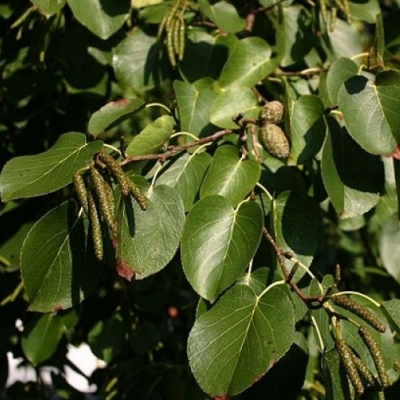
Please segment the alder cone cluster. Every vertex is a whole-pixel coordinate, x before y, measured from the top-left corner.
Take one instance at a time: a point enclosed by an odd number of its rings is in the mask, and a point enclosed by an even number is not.
[[[277,158],[287,158],[290,151],[289,141],[281,128],[277,124],[282,120],[283,116],[284,108],[281,102],[274,100],[264,105],[261,110],[259,116],[259,120],[262,125],[259,131],[258,136],[259,141],[266,151]]]

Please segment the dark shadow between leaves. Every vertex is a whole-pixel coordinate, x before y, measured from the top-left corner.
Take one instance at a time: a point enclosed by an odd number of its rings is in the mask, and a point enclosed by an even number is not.
[[[365,90],[366,84],[367,86],[368,79],[362,76],[355,76],[345,81],[344,85],[348,94],[352,95],[357,94]]]
[[[115,0],[100,0],[100,3],[101,7],[106,14],[111,17],[127,14],[129,13],[130,4],[130,0],[120,0],[116,2]]]

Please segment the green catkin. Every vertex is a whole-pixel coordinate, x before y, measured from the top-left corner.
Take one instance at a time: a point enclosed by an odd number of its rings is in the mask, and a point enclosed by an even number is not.
[[[345,295],[338,295],[336,296],[332,296],[333,303],[351,312],[356,315],[362,319],[378,331],[382,333],[386,332],[386,328],[380,320],[371,312],[365,307],[359,303],[353,300],[349,297]]]
[[[179,61],[182,61],[184,56],[185,44],[186,37],[185,39],[186,28],[184,20],[182,18],[181,23],[181,24],[179,32],[179,42],[178,57]]]
[[[129,180],[129,185],[130,191],[133,196],[143,211],[146,211],[148,206],[147,202],[147,198],[142,194],[138,186],[131,180]]]
[[[389,380],[384,363],[384,360],[378,344],[377,342],[369,330],[365,327],[360,327],[358,331],[365,344],[369,351],[374,362],[382,387],[385,388],[389,386],[390,384]]]
[[[103,258],[103,242],[100,222],[98,213],[96,205],[92,194],[88,191],[88,196],[89,216],[91,228],[92,236],[94,251],[96,257],[100,262]]]
[[[180,44],[180,29],[182,21],[181,20],[179,17],[176,17],[173,26],[173,33],[172,31],[173,38],[172,36],[173,43],[173,47],[175,56],[179,54]]]
[[[111,185],[108,181],[104,180],[103,183],[103,187],[105,194],[107,198],[108,208],[109,206],[111,217],[112,215],[112,219],[114,222],[115,213],[116,209],[115,208],[114,193],[113,189]]]
[[[167,21],[169,16],[169,12],[167,12],[162,19],[159,25],[157,35],[158,40],[161,37],[165,27],[166,27],[166,23]]]
[[[113,221],[113,215],[112,211],[110,207],[109,199],[106,192],[104,188],[104,184],[105,182],[103,178],[97,169],[92,166],[90,169],[91,178],[93,185],[99,204],[100,212],[108,226],[112,227]]]
[[[87,191],[84,179],[82,175],[78,174],[77,174],[73,176],[73,182],[78,199],[86,214],[88,214],[88,206]]]
[[[115,161],[113,157],[103,151],[99,153],[99,157],[110,170],[118,182],[120,184],[122,193],[126,196],[129,195],[129,181],[120,165]]]
[[[337,10],[336,8],[332,8],[330,12],[330,23],[329,28],[330,32],[333,32],[335,30],[337,18]]]
[[[355,364],[354,363],[351,349],[343,339],[338,339],[335,343],[335,345],[347,375],[355,389],[357,396],[361,396],[364,392],[364,386],[361,379]]]
[[[176,22],[176,19],[173,19],[170,28],[167,33],[167,50],[169,59],[172,66],[174,67],[176,66],[176,62],[174,46],[174,34]]]

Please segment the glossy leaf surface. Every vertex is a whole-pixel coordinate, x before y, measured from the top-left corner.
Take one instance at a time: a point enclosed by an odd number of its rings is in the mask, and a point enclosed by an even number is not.
[[[86,143],[85,135],[75,132],[72,132],[61,135],[54,145],[48,151],[36,155],[16,157],[9,161],[4,167],[0,176],[0,189],[3,202],[19,198],[38,196],[55,191],[71,183],[73,175],[88,164],[94,155],[102,149],[103,145],[103,141],[95,141],[90,143]]]
[[[388,155],[395,151],[396,143],[400,138],[400,132],[399,128],[400,120],[400,115],[399,111],[400,103],[400,74],[393,71],[381,72],[377,77],[375,83],[362,76],[356,76],[346,81],[339,91],[338,98],[339,107],[342,112],[346,126],[350,134],[357,143],[367,151],[373,154],[379,154]]]
[[[96,35],[103,39],[107,39],[119,29],[126,21],[129,15],[129,8],[130,4],[129,0],[120,0],[117,4],[112,0],[87,0],[83,1],[79,0],[67,0],[68,4],[71,8],[74,15],[78,21]]]
[[[175,254],[181,237],[184,221],[184,207],[180,197],[171,187],[160,185],[149,190],[145,195],[149,199],[147,211],[143,211],[135,200],[130,196],[119,199],[119,208],[117,220],[117,235],[114,239],[117,256],[117,272],[129,280],[134,276],[138,279],[142,279],[157,272],[166,266]]]
[[[253,160],[244,160],[240,157],[237,149],[233,146],[222,146],[216,151],[207,174],[204,180],[201,190],[201,198],[211,195],[219,195],[223,196],[229,200],[234,207],[244,199],[247,194],[252,190],[259,179],[261,173],[259,164]]]
[[[130,99],[124,99],[109,103],[104,106],[93,114],[90,119],[88,125],[88,130],[91,135],[96,136],[100,134],[121,122],[125,119],[130,117],[133,113],[139,109],[144,105],[144,101],[137,97]]]
[[[324,144],[322,159],[322,176],[325,187],[337,212],[341,218],[349,218],[361,215],[369,210],[376,205],[379,199],[379,194],[383,188],[384,178],[383,166],[379,158],[368,153],[359,146],[348,134],[345,129],[341,129],[335,120],[328,118],[328,124],[329,132]],[[366,176],[370,178],[367,180],[362,178]]]
[[[127,147],[125,152],[127,156],[143,155],[157,153],[160,149],[167,141],[171,135],[175,122],[171,116],[162,116],[146,126],[139,134],[134,137]]]
[[[23,244],[21,251],[21,267],[22,277],[29,300],[29,311],[50,312],[68,308],[81,302],[92,290],[102,269],[86,254],[85,243],[85,227],[82,219],[77,216],[74,203],[65,202],[47,213],[39,220],[35,224],[29,232]]]
[[[157,180],[157,184],[172,186],[181,197],[186,211],[190,210],[193,205],[198,194],[205,174],[211,162],[212,158],[208,153],[196,153],[192,154],[186,153],[180,157],[166,168]]]
[[[241,203],[237,209],[233,208],[228,200],[221,196],[213,195],[208,196],[196,203],[187,217],[183,234],[181,246],[181,257],[184,271],[188,280],[197,293],[208,300],[214,301],[219,294],[233,283],[243,272],[254,255],[260,241],[262,225],[262,214],[259,205],[253,202]]]
[[[266,372],[287,352],[293,341],[294,332],[294,310],[287,290],[281,286],[272,287],[266,290],[260,295],[256,295],[250,287],[245,285],[237,285],[226,293],[211,310],[203,314],[196,321],[190,333],[188,341],[188,354],[190,366],[195,377],[202,389],[211,396],[230,396],[240,393]]]

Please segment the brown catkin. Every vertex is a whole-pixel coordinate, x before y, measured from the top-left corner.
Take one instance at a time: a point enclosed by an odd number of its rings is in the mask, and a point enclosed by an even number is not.
[[[78,199],[82,207],[86,214],[88,214],[88,206],[87,191],[84,179],[82,175],[80,174],[75,174],[73,177],[73,182]]]
[[[284,108],[282,103],[278,101],[274,100],[265,104],[262,108],[260,112],[259,117],[260,120],[263,125],[267,123],[276,124],[280,122],[282,120]]]
[[[88,191],[88,196],[89,216],[91,228],[94,251],[96,258],[101,261],[103,258],[103,242],[100,222],[98,213],[95,201],[92,194]]]
[[[117,161],[113,160],[115,159],[107,153],[103,151],[99,153],[99,157],[110,170],[118,182],[120,184],[122,193],[126,196],[129,194],[129,180],[126,176],[123,170]]]
[[[112,220],[114,220],[115,214],[115,208],[114,193],[113,189],[111,185],[108,181],[104,180],[103,183],[103,187],[107,200],[108,206],[110,210],[110,213],[112,217]]]
[[[335,345],[347,375],[355,389],[357,396],[361,396],[364,391],[364,386],[361,379],[355,364],[353,360],[353,352],[347,344],[343,339],[338,339],[335,343]]]
[[[353,300],[349,297],[345,295],[338,295],[336,296],[332,296],[333,303],[351,312],[356,315],[362,319],[378,331],[382,333],[386,332],[386,328],[380,320],[370,311],[365,307],[359,303]]]
[[[129,179],[129,185],[130,191],[133,196],[143,211],[146,211],[148,206],[147,199],[141,192],[139,188],[133,181]]]
[[[389,386],[390,384],[389,380],[384,363],[384,359],[377,342],[367,327],[360,327],[358,331],[365,344],[369,351],[374,362],[382,387],[385,388]]]
[[[108,226],[112,227],[113,221],[113,214],[111,210],[108,197],[104,187],[105,186],[105,182],[103,178],[98,170],[92,166],[90,169],[92,183],[99,203],[100,212]]]
[[[288,140],[286,136],[280,127],[274,124],[269,123],[262,126],[259,131],[258,136],[260,142],[263,147],[272,155],[279,158],[287,158],[290,152],[290,148]]]
[[[367,384],[371,386],[375,386],[376,382],[374,377],[364,362],[353,353],[352,355],[353,357],[353,361],[361,377]]]

